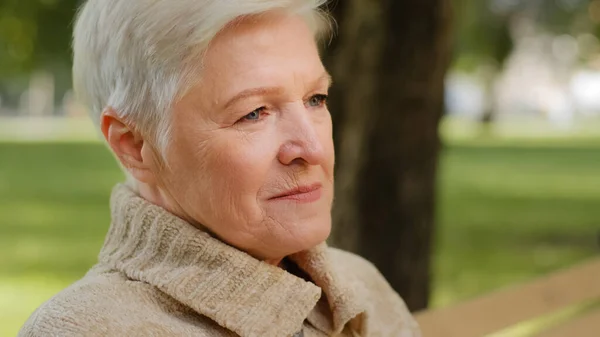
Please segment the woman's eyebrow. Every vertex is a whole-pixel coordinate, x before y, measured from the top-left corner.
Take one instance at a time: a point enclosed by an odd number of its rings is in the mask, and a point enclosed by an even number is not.
[[[280,94],[285,90],[283,87],[258,87],[244,90],[237,94],[226,103],[224,107],[227,109],[229,108],[239,101],[246,99],[250,97],[259,96],[275,95]],[[326,82],[329,88],[332,84],[332,77],[326,70],[313,84],[316,85]]]
[[[252,88],[244,90],[237,94],[224,105],[226,110],[239,101],[250,97],[259,96],[263,96],[280,94],[284,91],[284,87],[260,87],[256,88]]]
[[[331,75],[326,71],[325,71],[318,80],[317,82],[319,83],[323,82],[327,82],[328,83],[328,87],[331,87],[333,83],[333,79]]]

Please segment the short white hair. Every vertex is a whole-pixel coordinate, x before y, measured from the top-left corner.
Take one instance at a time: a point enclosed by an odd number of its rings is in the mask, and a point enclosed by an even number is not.
[[[79,99],[87,105],[94,123],[99,126],[101,112],[108,107],[113,108],[119,116],[145,135],[150,137],[163,155],[170,139],[170,111],[177,99],[182,97],[197,81],[202,61],[202,56],[212,39],[229,23],[240,17],[259,14],[275,10],[281,10],[304,17],[316,36],[330,31],[330,19],[320,8],[328,0],[89,0],[80,8],[75,24],[73,38],[73,78],[75,91]]]

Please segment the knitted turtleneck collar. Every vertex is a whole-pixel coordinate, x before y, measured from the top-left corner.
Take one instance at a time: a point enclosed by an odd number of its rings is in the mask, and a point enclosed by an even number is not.
[[[365,303],[355,294],[343,275],[339,274],[329,257],[326,243],[288,257],[311,278],[314,284],[274,266],[265,263],[212,237],[163,209],[144,200],[126,185],[117,185],[113,191],[111,199],[112,224],[99,257],[100,262],[124,273],[131,279],[149,283],[188,307],[243,337],[258,336],[290,336],[301,329],[305,318],[318,329],[329,335],[338,335],[353,318],[361,319]]]

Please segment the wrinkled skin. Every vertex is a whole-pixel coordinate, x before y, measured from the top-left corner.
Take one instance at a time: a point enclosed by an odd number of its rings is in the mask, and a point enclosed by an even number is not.
[[[330,79],[321,62],[313,33],[301,18],[282,13],[269,14],[240,20],[222,30],[211,44],[205,56],[201,79],[174,107],[172,119],[173,136],[165,157],[167,163],[161,163],[151,142],[138,134],[118,117],[118,112],[108,108],[103,115],[102,128],[111,148],[137,182],[141,196],[199,227],[206,229],[224,241],[262,260],[276,265],[287,255],[310,248],[326,240],[330,232],[334,161],[331,118],[325,102]]]

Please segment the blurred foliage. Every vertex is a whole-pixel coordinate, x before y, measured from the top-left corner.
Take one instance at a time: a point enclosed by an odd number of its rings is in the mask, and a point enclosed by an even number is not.
[[[79,0],[3,0],[0,4],[0,77],[5,78],[29,72],[37,68],[51,69],[57,65],[63,65],[70,62],[70,46],[73,17]]]
[[[495,13],[489,9],[489,0],[456,0],[456,20],[455,51],[459,67],[471,70],[483,62],[497,62],[501,65],[507,57],[512,49],[512,40],[510,34],[508,22],[510,18],[510,13]]]
[[[589,0],[454,0],[457,15],[455,45],[456,65],[460,68],[471,70],[483,63],[496,63],[500,68],[512,49],[510,24],[515,18],[525,15],[530,17],[549,31],[557,33],[569,33],[587,31],[600,35],[600,28],[590,20],[589,9],[593,2]],[[64,67],[70,63],[70,45],[73,19],[78,6],[83,0],[3,0],[0,4],[0,78],[27,73],[36,68],[51,69],[57,65]]]
[[[513,45],[511,24],[521,17],[528,17],[549,32],[557,34],[572,34],[584,32],[590,32],[600,34],[600,31],[590,18],[589,11],[591,4],[589,0],[455,0],[456,20],[455,50],[456,66],[464,70],[473,70],[478,66],[484,64],[493,64],[500,69],[512,51]]]

